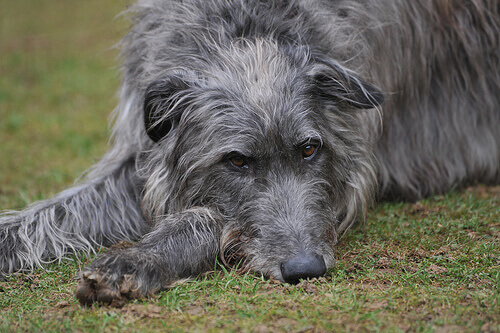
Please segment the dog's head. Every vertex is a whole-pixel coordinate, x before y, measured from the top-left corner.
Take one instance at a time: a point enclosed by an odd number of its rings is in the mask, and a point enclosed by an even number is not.
[[[283,281],[296,282],[300,278],[323,275],[334,263],[333,247],[339,231],[347,228],[359,214],[363,214],[375,180],[370,151],[360,122],[363,118],[361,109],[374,108],[383,101],[382,93],[332,60],[316,56],[305,47],[281,45],[263,40],[243,40],[221,50],[210,59],[191,64],[189,69],[169,73],[151,83],[145,92],[144,115],[146,134],[155,142],[144,167],[149,169],[143,205],[153,218],[195,206],[210,206],[224,217],[221,240],[221,257],[229,264],[240,264],[242,268],[258,271]]]

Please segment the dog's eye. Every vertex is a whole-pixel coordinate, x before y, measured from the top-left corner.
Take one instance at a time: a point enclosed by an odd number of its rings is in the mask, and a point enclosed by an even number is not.
[[[234,166],[238,168],[242,168],[243,169],[248,168],[248,164],[246,159],[244,156],[240,155],[234,155],[229,158],[230,163]]]
[[[307,160],[308,160],[312,159],[315,155],[318,149],[318,146],[319,145],[310,143],[311,144],[307,144],[302,147],[302,157]]]

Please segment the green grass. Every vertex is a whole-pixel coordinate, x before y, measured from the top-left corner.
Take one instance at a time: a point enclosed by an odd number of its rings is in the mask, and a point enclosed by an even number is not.
[[[132,301],[120,309],[96,306],[89,308],[81,307],[74,297],[75,282],[73,277],[82,265],[77,258],[49,266],[49,270],[16,275],[0,282],[0,331],[217,331],[221,329],[228,331],[408,331],[500,331],[500,187],[478,186],[411,204],[387,203],[378,205],[370,212],[366,228],[354,228],[338,243],[338,265],[324,278],[293,286],[279,284],[250,275],[239,276],[222,270],[196,280],[182,284],[147,301]],[[0,0],[0,189],[0,209],[21,208],[32,201],[49,197],[68,186],[105,151],[108,134],[107,119],[116,102],[115,93],[119,83],[115,59],[118,50],[111,49],[128,25],[127,20],[113,19],[126,5],[125,1],[69,0],[62,1]]]
[[[126,20],[113,18],[125,7],[125,2],[119,1],[74,0],[57,1],[0,0],[0,113],[0,208],[19,208],[36,199],[53,194],[68,186],[76,176],[86,169],[105,151],[107,139],[107,120],[116,103],[115,93],[119,83],[119,77],[115,61],[118,51],[112,48],[119,40],[122,32],[129,25]]]

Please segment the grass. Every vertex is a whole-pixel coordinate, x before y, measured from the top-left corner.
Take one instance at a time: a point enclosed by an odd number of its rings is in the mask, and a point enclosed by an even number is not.
[[[48,270],[16,275],[0,282],[0,331],[219,331],[364,331],[415,332],[500,331],[500,187],[477,186],[413,203],[382,203],[370,211],[367,227],[352,229],[341,241],[337,248],[338,265],[323,278],[293,286],[280,284],[251,275],[239,276],[221,269],[207,276],[182,284],[147,301],[133,301],[119,309],[95,306],[90,308],[80,307],[73,295],[75,286],[74,275],[82,265],[79,257],[51,265]],[[113,18],[127,5],[124,1],[70,0],[49,2],[25,0],[0,0],[0,193],[0,209],[18,209],[35,200],[47,198],[68,186],[105,151],[108,134],[107,119],[117,101],[114,97],[119,81],[115,59],[117,51],[111,48],[128,25],[127,21]]]

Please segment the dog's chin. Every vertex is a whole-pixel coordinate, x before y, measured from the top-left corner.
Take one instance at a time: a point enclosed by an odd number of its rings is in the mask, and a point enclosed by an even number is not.
[[[327,270],[327,272],[336,265],[336,261],[337,262],[333,254],[330,255],[325,255],[324,258]],[[333,253],[333,251],[331,252]]]
[[[278,266],[277,267],[272,269],[271,271],[266,274],[263,275],[269,279],[278,281],[282,283],[286,283],[284,279],[278,264]]]

